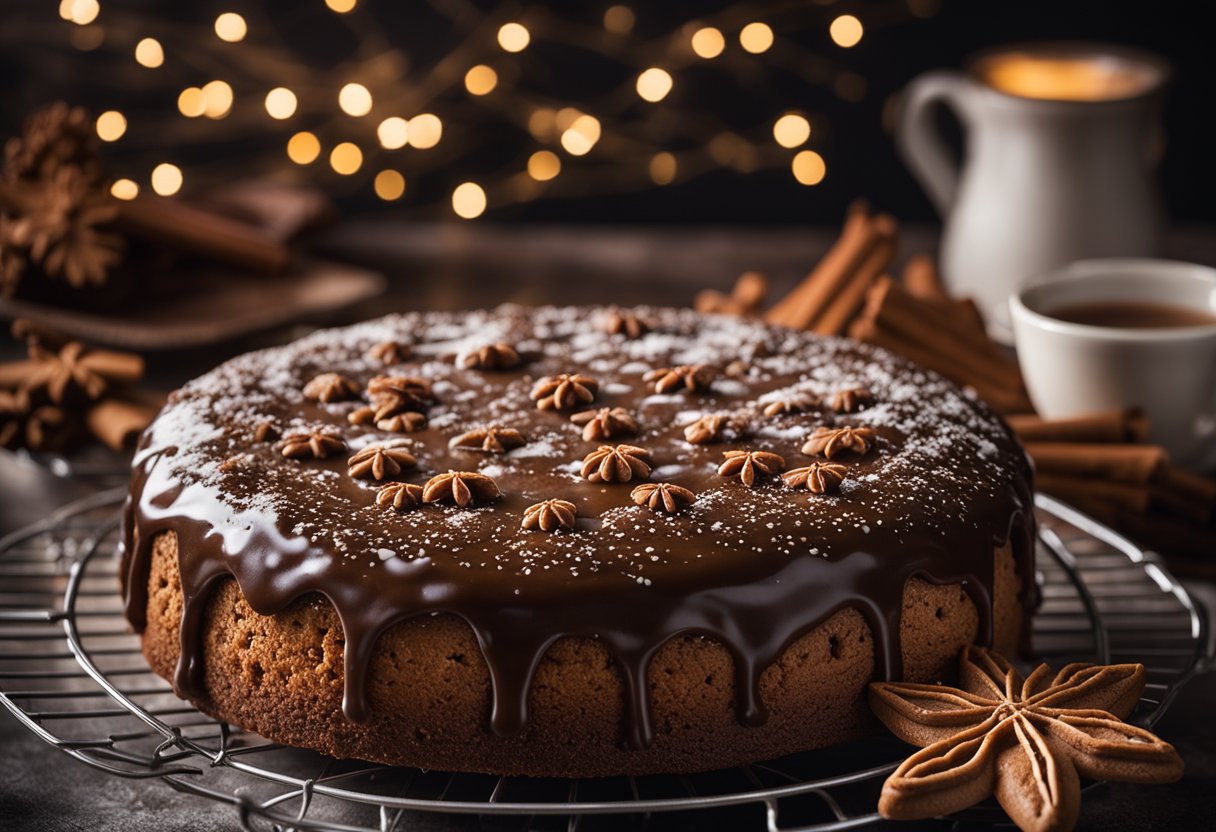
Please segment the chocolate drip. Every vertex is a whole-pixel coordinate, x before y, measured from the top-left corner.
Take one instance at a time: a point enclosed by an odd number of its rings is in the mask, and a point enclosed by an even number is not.
[[[137,460],[124,525],[126,611],[134,628],[145,626],[151,547],[162,532],[176,533],[184,603],[175,689],[186,696],[203,697],[202,627],[208,602],[223,579],[234,578],[254,612],[272,616],[302,597],[321,595],[335,607],[345,633],[343,713],[354,722],[372,717],[365,681],[377,639],[389,626],[417,616],[449,612],[467,621],[479,644],[493,684],[491,727],[497,734],[512,735],[526,727],[528,690],[539,662],[553,642],[565,636],[600,639],[616,662],[625,688],[625,740],[640,749],[653,741],[647,668],[654,653],[676,635],[698,634],[720,641],[734,658],[737,718],[745,725],[761,725],[768,716],[760,695],[760,676],[796,639],[844,607],[859,609],[873,632],[877,676],[901,677],[900,617],[906,580],[915,576],[940,584],[960,583],[980,612],[979,641],[992,640],[993,548],[1013,539],[1025,589],[1031,587],[1029,472],[1020,449],[994,416],[938,378],[919,376],[915,399],[897,386],[918,372],[886,354],[845,342],[661,310],[644,310],[657,332],[628,346],[598,335],[602,352],[588,360],[601,379],[601,399],[639,414],[643,433],[630,441],[650,449],[660,476],[696,491],[700,499],[685,515],[666,517],[628,503],[629,485],[587,483],[560,469],[593,448],[563,414],[538,413],[525,398],[536,376],[572,367],[573,338],[588,310],[543,310],[535,315],[510,308],[467,323],[445,316],[397,318],[318,336],[296,346],[241,358],[182,390],[145,436]],[[415,371],[450,380],[451,420],[437,406],[430,428],[412,435],[420,460],[419,479],[449,468],[490,471],[505,494],[499,504],[473,510],[429,506],[403,516],[374,507],[374,490],[345,476],[344,458],[298,464],[252,441],[252,425],[264,417],[341,426],[348,441],[381,436],[374,428],[345,426],[341,411],[282,391],[258,410],[224,413],[215,403],[262,391],[263,379],[285,369],[305,380],[320,369],[359,375],[367,345],[410,333],[420,359]],[[849,464],[854,485],[835,498],[793,492],[774,482],[752,490],[715,475],[722,448],[771,449],[794,460],[803,435],[833,416],[811,413],[783,423],[757,416],[745,443],[693,447],[684,442],[677,414],[699,408],[744,410],[758,395],[800,385],[814,389],[864,381],[884,411],[847,417],[878,431],[879,451]],[[735,342],[714,347],[725,360],[760,340],[777,341],[756,377],[725,393],[654,396],[635,365],[676,363],[725,328]],[[446,363],[453,328],[482,336],[489,326],[496,341],[539,340],[534,366],[496,373],[459,370]],[[447,447],[447,438],[491,418],[515,427],[552,454],[487,457]],[[556,496],[579,502],[578,529],[553,535],[519,531],[522,509],[537,499]],[[460,408],[453,392],[477,382],[490,394]],[[840,378],[819,381],[806,372],[828,360]],[[930,453],[924,449],[945,431],[951,440]],[[428,347],[427,333],[448,338],[446,346]]]

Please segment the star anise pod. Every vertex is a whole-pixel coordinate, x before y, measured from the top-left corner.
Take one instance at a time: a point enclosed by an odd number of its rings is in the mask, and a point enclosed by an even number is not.
[[[412,412],[425,413],[427,407],[434,399],[430,381],[423,378],[411,376],[378,376],[369,381],[367,391],[376,410],[374,418],[377,422],[403,412]]]
[[[521,358],[515,348],[508,344],[499,342],[485,345],[457,357],[457,365],[466,369],[476,369],[493,371],[509,369],[518,366],[521,362]]]
[[[104,284],[109,269],[120,261],[123,245],[122,237],[97,230],[99,226],[112,222],[118,209],[105,193],[94,189],[79,170],[63,167],[49,179],[12,186],[22,207],[9,232],[10,239],[16,245],[28,248],[28,257],[52,278],[62,277],[75,288]]]
[[[792,469],[781,476],[786,486],[796,490],[804,488],[815,494],[825,494],[837,492],[847,472],[846,467],[837,463],[823,462],[813,462],[808,466]]]
[[[420,507],[423,503],[423,487],[415,484],[398,482],[390,483],[379,488],[376,495],[376,505],[385,508],[391,508],[399,512],[404,512]]]
[[[681,365],[657,369],[647,372],[643,377],[643,381],[653,384],[656,393],[663,394],[682,388],[691,392],[699,392],[708,390],[716,374],[715,368],[709,365],[700,364],[696,365]]]
[[[372,346],[367,353],[367,357],[386,366],[400,363],[409,359],[412,354],[412,347],[408,344],[396,341],[383,341]]]
[[[26,385],[32,390],[45,390],[48,397],[58,405],[70,401],[97,400],[106,392],[110,383],[110,376],[114,374],[113,357],[119,354],[91,351],[79,342],[73,341],[63,346],[57,353],[38,347],[31,348],[31,355],[35,361],[35,368]]]
[[[718,467],[718,475],[724,477],[733,477],[738,476],[741,482],[748,487],[753,487],[758,477],[778,475],[784,468],[785,460],[779,455],[771,452],[733,450],[724,452],[725,461]]]
[[[528,507],[521,522],[521,529],[532,530],[555,531],[561,529],[573,529],[575,524],[577,515],[577,508],[574,503],[560,499],[548,499]]]
[[[279,442],[277,447],[283,456],[290,459],[314,458],[323,459],[346,450],[346,443],[336,434],[318,431],[307,433],[296,433],[287,435]]]
[[[461,508],[474,504],[490,502],[501,497],[501,493],[495,482],[491,477],[475,472],[450,471],[433,477],[424,484],[422,497],[424,503],[441,502],[451,502]]]
[[[25,423],[25,437],[27,446],[34,451],[62,451],[77,443],[80,436],[80,425],[64,408],[52,405],[35,408],[28,416]]]
[[[809,456],[822,454],[826,458],[831,459],[849,453],[864,455],[871,449],[876,433],[870,428],[843,427],[839,428],[820,427],[815,429],[802,447],[802,453]]]
[[[613,308],[604,315],[601,321],[601,328],[609,335],[622,335],[630,339],[637,339],[651,330],[647,322],[631,311]]]
[[[648,476],[651,470],[648,451],[639,447],[621,444],[613,446],[604,444],[585,456],[580,474],[591,482],[627,482],[635,478],[642,479]]]
[[[690,505],[696,500],[696,495],[688,489],[669,483],[648,483],[637,486],[631,492],[631,499],[635,504],[671,514],[677,513]]]
[[[348,459],[348,474],[353,478],[370,478],[378,481],[397,476],[405,469],[411,469],[417,466],[417,458],[399,441],[392,443],[369,445],[356,453]]]
[[[21,434],[24,420],[29,408],[28,397],[23,390],[11,392],[0,390],[0,448],[10,448],[15,447]]]
[[[728,420],[725,414],[707,414],[699,418],[684,428],[685,440],[692,444],[708,444],[719,440],[724,429],[727,425]]]
[[[328,403],[343,401],[356,397],[360,390],[359,385],[354,381],[340,374],[331,372],[318,375],[305,384],[302,391],[306,399]]]
[[[252,440],[256,443],[260,443],[277,440],[281,433],[272,421],[262,421],[255,428]]]
[[[518,430],[493,425],[474,429],[452,438],[449,443],[450,448],[478,450],[488,453],[502,454],[512,449],[519,448],[527,443],[524,437]]]
[[[762,411],[765,416],[776,417],[801,413],[814,409],[819,403],[817,399],[812,396],[804,394],[797,394],[766,402]]]
[[[560,374],[555,376],[546,377],[537,382],[530,395],[540,410],[568,410],[581,405],[588,404],[593,401],[598,390],[598,382],[590,377],[579,374]]]
[[[859,387],[840,389],[834,393],[830,402],[831,409],[840,413],[852,413],[863,409],[873,403],[873,397],[869,390]]]
[[[427,418],[424,414],[412,411],[404,411],[375,421],[376,427],[382,431],[400,433],[411,433],[419,431],[425,428],[428,422]]]
[[[350,412],[347,416],[348,423],[352,425],[366,425],[375,423],[375,408],[368,406],[362,406]]]
[[[923,748],[909,757],[886,779],[879,801],[879,814],[888,819],[920,819],[958,812],[994,794],[1011,819],[1023,830],[1066,830],[1074,827],[1080,808],[1080,778],[1142,783],[1174,782],[1183,775],[1183,762],[1173,747],[1146,730],[1123,722],[1132,712],[1145,686],[1143,664],[1110,665],[1070,664],[1055,673],[1042,663],[1025,680],[1001,655],[970,645],[962,652],[958,689],[939,684],[871,683],[869,699],[873,712],[898,738]]]
[[[636,421],[628,411],[621,407],[604,408],[582,411],[571,415],[572,422],[583,427],[582,436],[585,441],[594,441],[614,438],[626,435],[636,435],[639,429]]]

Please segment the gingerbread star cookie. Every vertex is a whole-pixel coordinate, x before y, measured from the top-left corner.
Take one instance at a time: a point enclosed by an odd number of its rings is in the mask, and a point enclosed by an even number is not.
[[[1144,687],[1144,666],[1137,664],[1110,665],[1070,664],[1055,673],[1044,663],[1025,679],[1000,655],[973,645],[962,652],[959,688],[928,684],[871,683],[868,697],[873,711],[900,739],[923,748],[904,761],[885,782],[878,806],[880,814],[887,819],[921,819],[957,812],[993,795],[1022,831],[1072,830],[1078,817],[1080,798],[1079,778],[1142,783],[1172,782],[1182,775],[1183,763],[1173,747],[1146,730],[1122,722],[1133,710]]]

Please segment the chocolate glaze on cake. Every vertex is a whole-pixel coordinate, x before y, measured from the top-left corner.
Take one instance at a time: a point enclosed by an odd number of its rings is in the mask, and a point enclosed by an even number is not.
[[[749,725],[767,717],[757,691],[761,672],[797,637],[845,606],[859,608],[874,631],[878,675],[900,679],[899,614],[907,578],[962,584],[980,614],[980,641],[991,639],[993,549],[1013,540],[1025,597],[1032,584],[1030,475],[1023,451],[998,417],[952,384],[877,348],[738,320],[669,309],[635,309],[644,333],[612,326],[613,309],[505,307],[487,312],[391,316],[232,360],[177,391],[141,441],[124,526],[124,589],[128,619],[139,630],[146,622],[149,560],[153,540],[167,530],[177,534],[183,597],[180,660],[173,684],[182,695],[201,695],[201,622],[210,593],[231,575],[255,612],[269,615],[314,592],[330,599],[345,629],[343,713],[354,722],[370,718],[364,679],[377,637],[396,621],[449,612],[470,624],[493,680],[491,729],[508,736],[526,725],[529,682],[544,651],[563,635],[593,637],[608,647],[626,684],[626,740],[640,749],[652,740],[645,670],[650,656],[677,633],[703,633],[725,644],[735,661],[738,720]],[[401,513],[376,505],[378,482],[349,476],[346,459],[371,443],[403,438],[418,464],[393,479],[418,484],[449,470],[479,472],[494,479],[502,499],[465,508],[438,502]],[[833,458],[848,470],[835,495],[790,488],[778,477],[760,477],[752,487],[717,472],[727,449],[779,453],[788,471],[813,462],[799,450],[813,430],[820,426],[872,428],[873,448]],[[310,379],[327,372],[338,372],[364,387],[375,375],[412,375],[432,380],[434,396],[425,430],[397,435],[347,420],[366,401],[312,401],[301,392]],[[539,410],[530,395],[539,378],[577,372],[599,383],[591,408],[623,407],[637,423],[638,434],[588,442],[569,411]],[[645,480],[591,483],[580,474],[583,458],[600,444],[644,447],[653,469]],[[288,459],[257,427],[270,422],[280,434],[326,430],[340,434],[349,450],[321,459]],[[694,492],[696,501],[675,515],[634,504],[629,494],[641,482],[669,482]],[[521,529],[526,508],[549,498],[571,501],[578,514],[574,530]],[[453,438],[489,425],[520,431],[526,444],[500,453],[448,445]],[[678,386],[658,394],[653,370],[683,365],[716,367],[708,390]],[[506,369],[480,369],[465,357],[492,343],[512,346],[522,362]],[[709,412],[728,415],[719,442],[690,444],[683,428]],[[871,401],[858,413],[836,413],[829,405],[841,390],[864,390]],[[408,358],[388,368],[372,348],[387,341],[411,345]]]

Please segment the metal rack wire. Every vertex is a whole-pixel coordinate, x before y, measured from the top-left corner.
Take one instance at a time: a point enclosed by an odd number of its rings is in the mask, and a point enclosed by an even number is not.
[[[22,531],[0,539],[0,701],[29,730],[77,760],[124,778],[155,778],[177,790],[229,803],[245,828],[350,832],[402,830],[440,815],[468,817],[474,828],[593,828],[697,828],[713,810],[716,821],[771,832],[845,829],[875,823],[874,805],[883,780],[907,751],[897,741],[881,738],[702,775],[571,780],[493,777],[378,766],[284,747],[211,719],[175,697],[167,684],[149,670],[121,614],[113,552],[122,487],[76,502]],[[1149,680],[1136,717],[1142,725],[1156,723],[1186,680],[1211,666],[1205,617],[1155,556],[1053,499],[1037,497],[1040,522],[1038,579],[1042,600],[1031,627],[1035,652],[1048,661],[1144,662]],[[1001,819],[999,809],[981,807],[968,815],[973,819]]]

